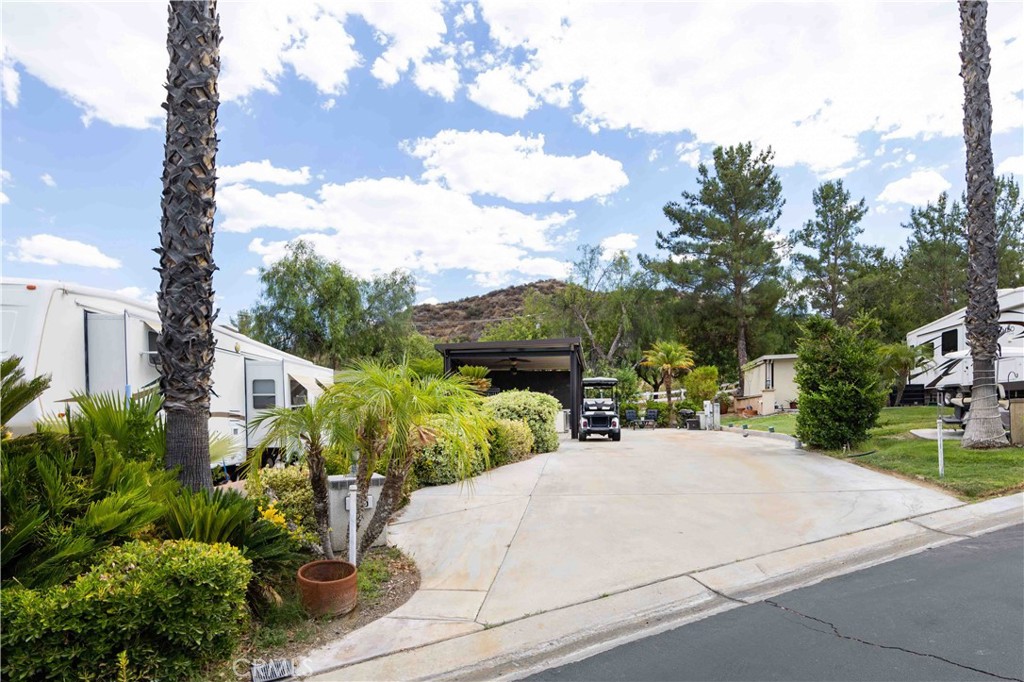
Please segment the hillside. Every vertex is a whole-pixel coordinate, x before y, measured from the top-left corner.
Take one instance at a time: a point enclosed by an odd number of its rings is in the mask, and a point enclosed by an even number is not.
[[[483,329],[493,322],[514,316],[522,312],[526,296],[532,292],[548,295],[558,291],[565,285],[560,280],[551,279],[500,289],[478,296],[472,296],[452,302],[418,305],[413,308],[413,324],[419,332],[432,339],[442,341],[478,341]]]

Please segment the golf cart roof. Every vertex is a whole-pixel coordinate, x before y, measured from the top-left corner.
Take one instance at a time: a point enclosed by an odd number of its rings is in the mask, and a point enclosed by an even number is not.
[[[618,379],[610,377],[592,377],[590,378],[584,378],[582,383],[585,388],[610,388],[615,387],[618,383]]]

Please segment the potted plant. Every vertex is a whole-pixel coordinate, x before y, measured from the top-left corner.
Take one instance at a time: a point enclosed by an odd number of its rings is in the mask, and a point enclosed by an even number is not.
[[[250,475],[259,475],[258,466],[267,447],[278,447],[286,451],[301,453],[308,468],[313,497],[313,509],[323,558],[307,563],[299,568],[297,576],[298,588],[303,606],[312,616],[333,615],[345,615],[357,606],[357,568],[353,563],[335,558],[331,541],[329,522],[329,497],[325,458],[325,453],[333,442],[340,442],[344,420],[337,418],[337,406],[329,392],[300,407],[279,407],[263,411],[253,422],[253,430],[265,426],[267,430],[265,436],[254,450],[250,460]]]

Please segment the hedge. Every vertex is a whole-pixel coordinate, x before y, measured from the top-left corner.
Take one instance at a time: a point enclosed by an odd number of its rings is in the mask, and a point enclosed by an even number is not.
[[[494,418],[526,422],[534,437],[533,453],[543,453],[555,451],[559,446],[559,437],[555,427],[555,418],[562,409],[560,402],[550,395],[528,391],[509,390],[487,398],[485,402],[486,409]]]
[[[20,587],[4,587],[2,618],[3,678],[13,680],[56,679],[113,680],[122,674],[129,679],[179,679],[195,677],[205,665],[229,657],[239,643],[247,622],[246,589],[252,575],[249,561],[228,544],[211,545],[185,540],[156,543],[133,542],[108,551],[94,567],[71,583],[39,591]]]
[[[534,436],[528,425],[523,421],[516,421],[505,419],[496,419],[495,424],[491,431],[490,442],[490,457],[492,466],[496,467],[524,460],[530,457],[534,448]]]
[[[533,435],[526,423],[496,418],[490,432],[490,452],[486,461],[481,452],[475,452],[472,462],[471,476],[476,476],[491,468],[505,465],[529,458],[533,448]],[[450,452],[447,440],[441,439],[421,452],[414,463],[412,472],[415,476],[418,486],[444,485],[457,482],[460,478],[453,465],[455,455]]]

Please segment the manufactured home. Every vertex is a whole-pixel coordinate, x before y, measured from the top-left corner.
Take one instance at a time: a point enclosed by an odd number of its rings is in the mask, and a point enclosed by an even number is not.
[[[908,333],[906,340],[910,347],[928,347],[933,361],[911,379],[911,384],[921,386],[928,397],[946,404],[960,396],[969,396],[973,380],[971,353],[967,341],[965,307]],[[996,365],[997,380],[1002,395],[1007,398],[1024,397],[1024,287],[998,290],[1000,332]]]
[[[762,415],[770,414],[790,408],[799,399],[799,390],[795,381],[795,366],[797,354],[777,354],[761,356],[749,362],[742,367],[745,395],[735,397],[735,407],[737,411],[747,410]]]
[[[117,393],[129,396],[158,386],[156,341],[161,329],[157,307],[113,292],[54,281],[3,279],[0,283],[0,352],[5,359],[13,354],[21,357],[26,376],[52,375],[51,387],[33,404],[21,412],[7,425],[16,433],[30,432],[38,419],[67,410],[73,394]],[[321,394],[325,385],[333,384],[333,371],[249,338],[226,325],[214,325],[216,348],[212,379],[210,430],[229,436],[236,443],[234,458],[224,464],[236,464],[263,434],[249,431],[248,425],[261,410],[277,406],[299,406]]]

